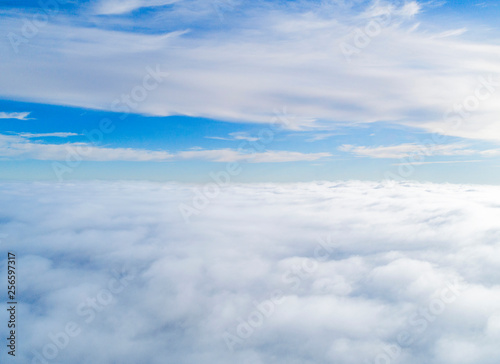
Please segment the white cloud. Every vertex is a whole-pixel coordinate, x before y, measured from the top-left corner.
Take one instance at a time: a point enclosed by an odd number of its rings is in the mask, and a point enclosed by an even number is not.
[[[464,34],[466,31],[467,33],[467,28],[459,28],[461,29],[457,29],[446,31],[436,35],[437,38],[442,38],[454,36],[458,36]]]
[[[66,138],[72,136],[76,136],[80,135],[80,134],[68,132],[54,132],[52,133],[19,133],[18,135],[25,138],[34,138],[51,137],[55,137]]]
[[[460,143],[452,144],[436,144],[422,145],[414,143],[408,143],[392,146],[382,146],[374,147],[347,145],[347,144],[340,146],[338,149],[342,151],[352,153],[356,155],[374,158],[403,158],[411,156],[464,156],[473,155],[494,156],[500,154],[500,149],[477,150]]]
[[[7,37],[0,40],[6,50],[0,62],[4,75],[0,81],[2,97],[109,110],[115,100],[143,81],[145,66],[158,64],[169,74],[168,78],[132,111],[152,115],[190,115],[229,121],[267,123],[275,117],[274,111],[286,106],[297,119],[296,129],[319,127],[331,128],[331,123],[357,124],[378,121],[386,121],[454,136],[478,139],[500,140],[498,77],[500,73],[499,46],[493,42],[464,40],[456,31],[453,37],[443,37],[444,32],[454,29],[447,23],[437,30],[434,23],[430,28],[418,18],[424,3],[410,2],[397,6],[390,2],[377,2],[378,6],[365,8],[357,11],[328,2],[311,2],[294,7],[287,2],[264,6],[259,1],[244,11],[232,11],[222,30],[213,24],[220,21],[215,13],[198,20],[198,13],[190,8],[184,8],[183,22],[179,23],[177,10],[164,10],[148,23],[149,18],[142,23],[146,28],[152,27],[150,34],[104,29],[104,24],[93,18],[93,28],[83,27],[80,22],[63,21],[46,25],[29,43],[20,45],[23,57],[19,57],[14,53]],[[459,126],[442,116],[453,107],[470,99],[481,85],[480,75],[487,80],[491,75],[493,92],[476,107]],[[376,17],[387,13],[391,14],[390,20],[377,35],[369,38],[348,61],[341,48],[342,44],[355,45],[356,38]],[[0,28],[5,35],[18,27],[17,19],[3,17]],[[468,32],[482,40],[480,30],[468,27]],[[202,27],[191,26],[187,14],[191,14]],[[175,24],[176,28],[165,31],[165,24]],[[146,6],[146,2],[125,3]],[[44,49],[44,57],[38,56],[39,49]],[[166,31],[167,37],[157,35]],[[183,33],[189,27],[190,33]]]
[[[241,151],[230,149],[205,150],[197,148],[193,150],[170,153],[166,151],[157,151],[141,149],[103,147],[81,142],[58,144],[52,144],[39,141],[31,141],[30,138],[49,137],[66,137],[78,135],[73,133],[50,133],[40,134],[24,133],[15,136],[0,134],[0,158],[11,159],[28,159],[62,161],[72,158],[85,161],[166,161],[191,159],[206,160],[216,162],[225,162],[246,161],[252,163],[265,163],[303,161],[312,161],[332,156],[330,153],[304,153],[288,151],[271,151],[259,152],[250,148]]]
[[[382,16],[401,17],[405,18],[409,18],[413,17],[421,12],[422,6],[419,2],[415,1],[410,1],[398,6],[397,2],[393,3],[389,1],[373,1],[366,11],[365,11],[359,16],[362,18],[376,18]]]
[[[201,159],[218,162],[226,162],[247,161],[251,163],[265,163],[303,161],[312,161],[332,156],[330,153],[306,153],[287,151],[273,151],[245,153],[229,149],[220,149],[218,150],[210,150],[186,151],[177,153],[177,157],[181,159]]]
[[[234,133],[229,133],[229,137],[227,137],[207,136],[206,138],[212,139],[223,140],[233,141],[238,140],[245,140],[251,142],[257,141],[260,139],[257,137],[253,137],[248,134],[250,133],[244,132],[232,132]]]
[[[308,142],[311,142],[323,140],[327,139],[331,137],[339,135],[339,133],[317,133],[319,134],[314,134],[309,138],[304,141]]]
[[[18,286],[24,323],[29,323],[29,330],[19,330],[17,361],[31,364],[34,350],[41,353],[51,336],[63,330],[68,322],[75,322],[82,329],[53,361],[68,363],[210,363],[337,364],[372,363],[406,333],[412,340],[392,362],[410,364],[428,363],[495,364],[500,356],[499,282],[500,192],[499,187],[402,183],[393,185],[353,181],[320,183],[235,185],[225,189],[186,227],[178,210],[179,203],[191,204],[203,187],[148,183],[98,182],[58,184],[0,184],[0,227],[9,236],[2,241],[5,249],[16,250],[22,283]],[[123,266],[126,273],[136,269],[135,277],[105,305],[98,303],[107,297],[100,292]],[[234,334],[239,324],[250,319],[256,328],[230,352],[223,341],[225,332]],[[270,309],[260,325],[255,305],[267,301],[279,289],[286,299]],[[81,304],[96,317],[86,324],[87,314],[76,313]],[[96,299],[98,310],[86,305],[87,299]],[[329,253],[318,242],[329,235],[332,240],[323,242]],[[0,319],[6,323],[7,311],[1,310]],[[313,261],[318,251],[324,259]]]
[[[64,161],[70,158],[76,158],[80,160],[95,161],[163,161],[171,159],[172,155],[164,151],[155,151],[126,148],[112,148],[100,147],[85,143],[76,143],[54,144],[35,142],[29,140],[33,135],[24,138],[22,135],[14,136],[4,135],[0,134],[0,158],[9,159],[28,159],[45,160]]]
[[[29,116],[30,112],[0,112],[0,119],[12,119],[25,120],[29,120],[31,119],[27,118]]]
[[[162,6],[172,4],[181,0],[101,0],[97,5],[94,10],[96,14],[103,15],[115,15],[128,13],[142,8]]]

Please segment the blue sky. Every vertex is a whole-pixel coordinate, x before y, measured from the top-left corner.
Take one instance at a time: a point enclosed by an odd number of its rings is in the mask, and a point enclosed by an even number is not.
[[[500,99],[500,72],[498,28],[499,5],[493,1],[408,2],[400,1],[231,1],[165,0],[95,1],[79,2],[56,0],[49,2],[4,2],[0,14],[1,47],[0,110],[0,178],[10,180],[137,179],[203,182],[232,162],[242,168],[233,181],[306,181],[322,179],[411,179],[444,182],[497,183],[500,173]]]

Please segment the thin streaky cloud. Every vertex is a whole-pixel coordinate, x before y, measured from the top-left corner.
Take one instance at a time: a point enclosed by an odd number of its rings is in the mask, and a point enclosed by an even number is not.
[[[459,28],[461,29],[456,29],[443,32],[436,35],[434,36],[437,38],[443,38],[455,36],[459,36],[467,32],[469,30],[466,28]]]
[[[164,151],[129,148],[121,148],[101,147],[82,142],[76,143],[54,144],[30,141],[31,135],[24,137],[20,135],[15,136],[0,134],[0,158],[13,160],[24,159],[63,161],[70,156],[78,156],[78,160],[89,161],[130,161],[139,162],[154,161],[158,162],[178,160],[202,160],[214,162],[229,162],[246,161],[252,163],[272,163],[306,161],[312,161],[332,156],[330,153],[304,153],[289,151],[276,151],[256,152],[250,149],[246,151],[240,151],[231,149],[199,150],[182,151],[175,153]]]
[[[447,164],[466,163],[471,163],[484,162],[484,160],[462,160],[458,161],[438,161],[418,162],[411,162],[412,165],[418,165],[437,164]],[[391,165],[395,165],[394,166],[408,165],[408,163],[395,163]]]
[[[304,153],[288,151],[270,151],[254,153],[242,153],[238,151],[230,149],[221,149],[217,150],[211,150],[191,151],[179,152],[176,156],[181,159],[198,159],[216,162],[230,162],[247,161],[251,163],[274,163],[287,162],[308,161],[312,161],[333,156],[329,153]]]
[[[321,133],[319,134],[315,134],[311,137],[305,140],[307,142],[312,142],[324,140],[330,138],[334,136],[341,135],[337,133]]]
[[[177,2],[181,0],[103,0],[98,2],[94,9],[95,14],[100,15],[119,15],[129,13],[138,10],[142,8],[149,8],[162,6],[172,4]]]
[[[229,137],[208,136],[204,138],[211,139],[222,140],[231,141],[246,140],[244,141],[254,142],[259,140],[259,138],[250,136],[248,133],[244,132],[235,132],[233,133],[229,133]]]
[[[500,149],[494,149],[478,150],[461,143],[449,144],[432,144],[426,145],[414,143],[399,144],[401,145],[372,147],[364,146],[357,146],[345,144],[337,148],[341,151],[364,157],[387,159],[398,159],[416,155],[439,156],[456,156],[477,155],[492,156],[500,154]]]
[[[29,120],[31,119],[27,117],[30,115],[30,112],[0,112],[0,119],[10,119],[25,120]]]
[[[53,133],[19,133],[18,135],[25,138],[32,138],[53,137],[57,137],[64,138],[72,136],[77,136],[81,135],[81,134],[69,132],[55,132]]]

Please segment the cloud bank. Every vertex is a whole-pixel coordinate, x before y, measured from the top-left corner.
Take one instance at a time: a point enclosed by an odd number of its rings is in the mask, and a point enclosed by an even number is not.
[[[500,353],[497,343],[500,336],[500,294],[498,266],[500,262],[500,192],[499,187],[402,183],[395,185],[354,181],[319,183],[234,185],[224,189],[186,226],[177,207],[182,203],[192,203],[204,186],[124,182],[60,184],[26,183],[4,183],[0,185],[0,230],[4,237],[1,245],[18,253],[20,317],[18,362],[40,364],[39,358],[54,357],[48,363],[236,363],[340,363],[457,364],[496,364]],[[1,311],[0,319],[6,322],[6,310]]]

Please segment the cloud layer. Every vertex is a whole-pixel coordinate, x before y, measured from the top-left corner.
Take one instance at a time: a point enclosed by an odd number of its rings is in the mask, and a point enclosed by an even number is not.
[[[353,181],[334,183],[232,185],[206,198],[207,187],[148,183],[107,183],[45,184],[0,184],[0,230],[4,235],[2,247],[17,251],[20,282],[20,317],[18,362],[38,363],[32,356],[50,354],[51,337],[61,344],[56,357],[47,362],[82,363],[262,363],[377,363],[389,356],[389,363],[408,364],[496,364],[500,353],[497,343],[500,336],[499,238],[500,194],[499,187],[403,183],[394,185]],[[180,204],[197,206],[198,212],[186,226],[179,211]],[[78,324],[79,333],[65,342],[63,332],[78,332],[68,323]],[[5,309],[0,318],[6,322]]]
[[[154,115],[177,114],[240,122],[270,122],[275,112],[285,106],[298,118],[290,128],[331,128],[334,123],[359,123],[386,121],[444,134],[467,138],[500,140],[499,107],[500,64],[498,44],[475,40],[484,38],[476,28],[465,33],[464,26],[427,24],[418,18],[429,3],[392,1],[358,2],[277,2],[255,1],[250,5],[232,1],[207,3],[187,1],[102,1],[91,9],[83,8],[76,17],[60,12],[50,17],[47,24],[36,28],[35,35],[15,41],[2,37],[3,56],[0,65],[4,71],[0,84],[3,97],[118,111],[125,106],[121,98],[142,83],[146,67],[159,65],[170,76],[133,107],[133,112]],[[0,27],[3,33],[21,36],[23,27],[22,17],[31,18],[33,14],[10,15],[3,18]],[[151,6],[158,10],[155,14],[120,18],[109,16]],[[12,42],[18,45],[18,53],[14,52]],[[460,123],[450,119],[459,116]],[[142,26],[146,31],[136,32]]]

